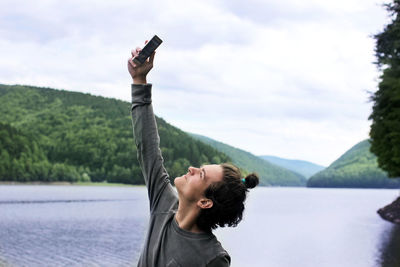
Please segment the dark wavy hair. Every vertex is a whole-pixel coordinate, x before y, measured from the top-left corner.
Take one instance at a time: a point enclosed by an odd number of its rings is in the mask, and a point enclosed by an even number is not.
[[[259,182],[258,174],[252,173],[245,177],[243,182],[240,170],[236,166],[225,163],[220,165],[223,169],[223,177],[222,181],[211,184],[204,192],[205,197],[211,199],[214,205],[210,208],[201,210],[196,222],[198,227],[204,231],[210,231],[217,228],[218,226],[223,227],[227,226],[234,227],[242,220],[244,208],[244,204],[246,197],[249,188],[254,188]]]

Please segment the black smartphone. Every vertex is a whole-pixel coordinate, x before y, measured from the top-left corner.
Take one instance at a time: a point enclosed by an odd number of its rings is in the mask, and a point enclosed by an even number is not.
[[[147,59],[157,48],[162,42],[162,40],[156,35],[154,35],[152,39],[147,43],[137,56],[132,59],[133,62],[138,65],[143,64]]]

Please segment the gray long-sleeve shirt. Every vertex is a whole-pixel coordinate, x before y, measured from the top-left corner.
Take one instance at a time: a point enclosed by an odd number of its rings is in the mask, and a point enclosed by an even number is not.
[[[143,250],[138,263],[139,267],[156,267],[161,266],[174,267],[178,266],[183,267],[218,267],[230,266],[230,256],[222,247],[220,243],[212,233],[193,233],[180,228],[175,219],[175,215],[178,205],[178,196],[169,181],[168,175],[163,165],[163,160],[159,146],[159,137],[156,122],[151,103],[151,84],[144,85],[132,85],[132,118],[135,140],[137,148],[139,161],[144,177],[147,188],[150,205],[150,221],[147,235]]]

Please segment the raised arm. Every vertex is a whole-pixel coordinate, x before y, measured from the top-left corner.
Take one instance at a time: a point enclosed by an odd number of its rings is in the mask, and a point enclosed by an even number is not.
[[[163,160],[159,146],[160,141],[155,118],[151,102],[151,93],[152,85],[147,83],[146,76],[153,66],[154,52],[146,62],[138,66],[133,63],[131,59],[140,52],[140,48],[132,51],[132,57],[128,61],[128,69],[133,79],[132,90],[132,113],[133,131],[137,148],[139,161],[148,191],[150,206],[150,210],[153,211],[158,208],[169,204],[159,202],[168,202],[175,197],[168,178],[168,175],[163,165]],[[167,199],[162,199],[165,194]]]

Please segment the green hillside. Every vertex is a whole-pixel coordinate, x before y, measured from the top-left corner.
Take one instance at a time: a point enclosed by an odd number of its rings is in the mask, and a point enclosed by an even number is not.
[[[103,181],[136,184],[143,183],[141,171],[137,161],[136,150],[133,138],[130,111],[130,103],[118,100],[74,92],[27,86],[9,86],[0,84],[0,156],[0,181]],[[191,165],[196,166],[205,163],[219,163],[231,161],[226,155],[203,143],[167,123],[162,118],[157,118],[162,150],[167,170],[172,178],[187,172],[187,167]]]
[[[296,160],[286,159],[274,156],[265,155],[259,157],[263,159],[269,161],[269,162],[282,167],[298,173],[302,175],[307,178],[324,169],[325,167],[311,162],[300,160]]]
[[[260,183],[261,185],[284,186],[305,186],[307,180],[303,176],[299,174],[270,163],[250,153],[233,147],[206,137],[200,135],[190,134],[194,137],[210,145],[220,151],[230,156],[233,163],[239,167],[259,174],[261,179]]]
[[[387,174],[378,167],[376,156],[371,153],[369,140],[364,140],[353,147],[344,154],[327,168],[311,177],[308,181],[307,186],[310,187],[337,187],[360,188],[400,188],[400,179],[391,179],[387,177]]]

